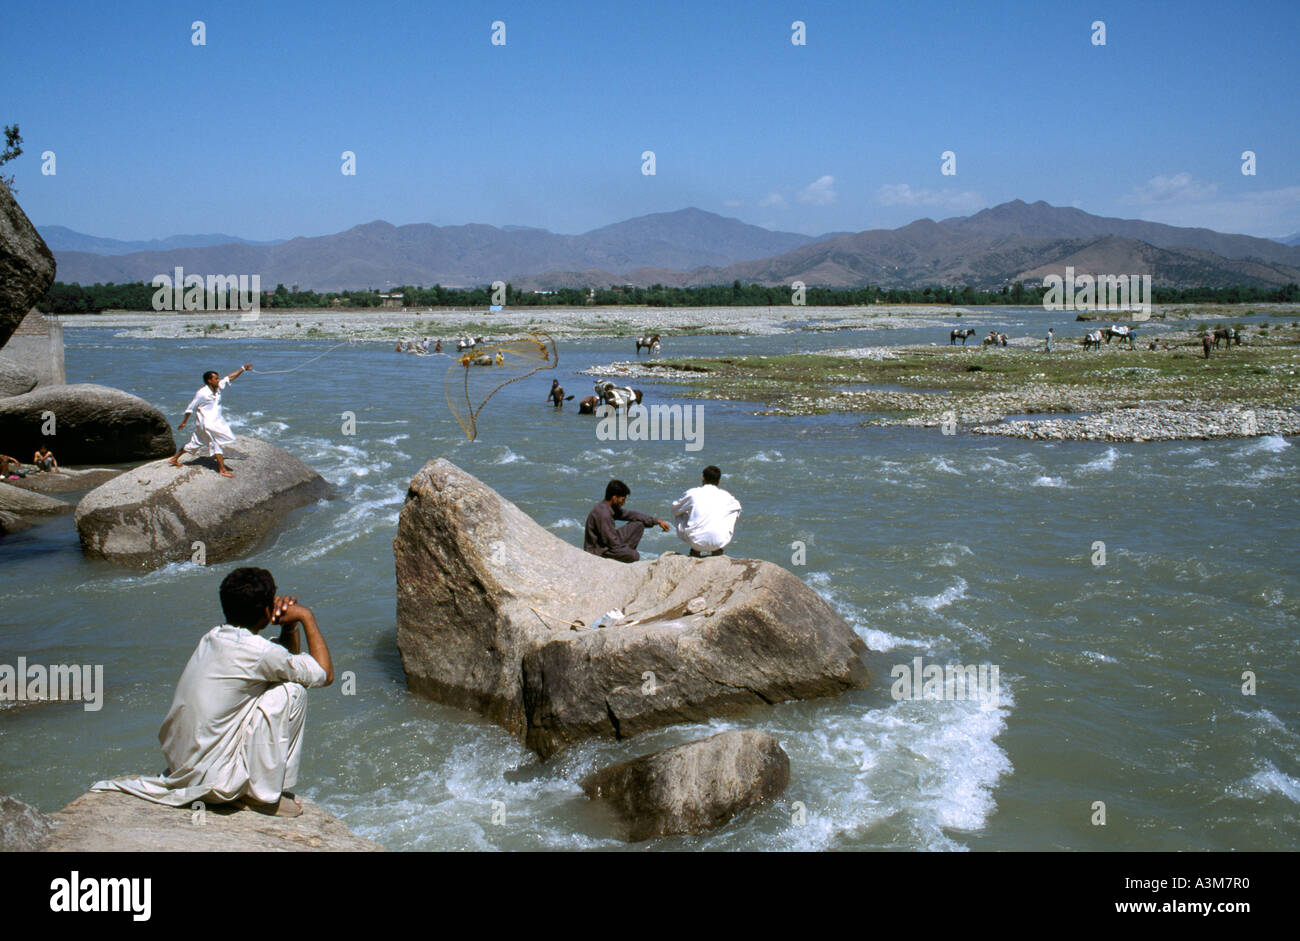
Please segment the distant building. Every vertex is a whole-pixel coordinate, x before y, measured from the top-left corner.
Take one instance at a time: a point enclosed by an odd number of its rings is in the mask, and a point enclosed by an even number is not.
[[[404,306],[404,293],[394,293],[388,294],[380,293],[379,297],[381,301],[381,307],[388,308],[400,308]]]

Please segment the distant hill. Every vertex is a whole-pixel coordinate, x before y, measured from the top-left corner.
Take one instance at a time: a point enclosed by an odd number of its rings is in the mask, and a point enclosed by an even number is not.
[[[52,251],[65,251],[86,252],[103,255],[118,255],[144,251],[162,251],[181,248],[203,247],[234,243],[254,245],[272,245],[284,240],[255,241],[219,234],[179,235],[145,241],[125,241],[88,235],[59,225],[39,226],[39,232]]]
[[[1272,240],[1131,220],[1111,219],[1039,202],[1030,205],[1018,200],[970,215],[936,222],[926,218],[892,230],[879,229],[831,238],[776,256],[728,266],[681,271],[635,270],[620,274],[605,272],[556,272],[523,280],[521,288],[550,289],[587,283],[601,286],[620,283],[692,286],[733,282],[774,284],[801,281],[809,285],[845,287],[873,284],[888,287],[916,287],[938,284],[997,288],[1014,281],[1039,282],[1046,273],[1062,273],[1066,265],[1093,274],[1151,274],[1154,284],[1177,286],[1279,286],[1300,281],[1300,248],[1284,246]]]
[[[55,249],[59,280],[69,283],[146,281],[179,265],[194,274],[260,274],[265,287],[296,284],[322,291],[407,284],[464,287],[505,280],[522,289],[542,290],[591,285],[629,284],[702,285],[739,281],[772,284],[802,281],[809,285],[911,287],[940,284],[996,288],[1017,280],[1036,281],[1067,266],[1094,274],[1151,274],[1155,284],[1178,286],[1279,286],[1300,281],[1300,248],[1269,239],[1092,215],[1077,209],[1014,200],[965,217],[918,220],[902,227],[816,237],[772,231],[696,209],[646,215],[571,237],[529,227],[394,225],[378,220],[337,234],[264,245],[241,243],[108,255]]]
[[[514,279],[532,273],[593,267],[616,273],[645,265],[676,269],[724,265],[781,253],[817,240],[811,236],[777,232],[692,208],[643,216],[573,236],[525,227],[407,225],[398,227],[378,220],[333,235],[294,239],[266,246],[243,243],[114,254],[55,248],[59,280],[69,283],[146,281],[179,265],[195,273],[260,273],[263,285],[296,284],[322,291],[407,284],[469,286]]]
[[[1298,232],[1277,240],[1278,241],[1285,245],[1294,246],[1300,246],[1300,232]]]

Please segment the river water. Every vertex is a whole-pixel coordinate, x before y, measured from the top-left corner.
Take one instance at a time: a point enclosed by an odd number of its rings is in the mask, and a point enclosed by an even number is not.
[[[682,442],[598,441],[594,420],[542,404],[552,376],[581,398],[591,385],[577,370],[631,357],[630,339],[563,341],[558,369],[506,387],[480,415],[479,440],[469,443],[444,402],[446,359],[396,356],[386,344],[346,345],[311,363],[330,343],[132,339],[94,328],[67,332],[68,379],[122,387],[163,407],[174,424],[206,368],[229,371],[245,360],[268,372],[239,379],[224,398],[235,432],[262,437],[293,452],[337,486],[338,498],[297,512],[272,540],[240,563],[261,565],[316,611],[339,673],[355,674],[355,695],[336,685],[312,693],[300,791],[392,850],[621,848],[605,820],[590,807],[577,782],[594,768],[732,727],[769,729],[791,756],[792,782],[781,800],[704,837],[670,837],[634,848],[1026,850],[1294,849],[1300,841],[1300,587],[1297,583],[1297,447],[1283,437],[1137,444],[1045,443],[915,429],[864,427],[853,417],[758,418],[753,404],[705,401],[704,449],[689,453]],[[659,514],[713,462],[745,508],[730,553],[784,564],[830,601],[870,647],[871,688],[828,699],[780,705],[704,726],[677,726],[622,743],[584,743],[542,764],[507,733],[475,716],[408,694],[396,647],[393,538],[408,479],[427,461],[442,455],[478,476],[563,539],[580,545],[584,516],[611,476],[631,484],[630,507]],[[81,558],[70,516],[0,540],[0,663],[103,664],[106,694],[99,712],[69,703],[0,706],[0,790],[53,812],[101,777],[162,771],[156,735],[179,674],[199,635],[221,620],[216,586],[232,565],[176,564],[143,576]],[[670,354],[763,353],[918,341],[908,330],[669,338]],[[892,667],[922,663],[997,666],[998,698],[894,699]],[[646,556],[676,548],[674,536],[655,531],[641,543]],[[640,381],[649,402],[679,402],[672,387]],[[355,435],[343,434],[343,412],[356,414]]]

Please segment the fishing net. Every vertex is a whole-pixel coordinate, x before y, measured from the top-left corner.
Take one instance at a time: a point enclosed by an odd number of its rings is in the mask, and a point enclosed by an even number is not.
[[[538,372],[556,367],[558,355],[554,340],[547,334],[530,334],[521,338],[497,342],[480,342],[471,349],[450,355],[452,361],[444,377],[444,388],[449,408],[470,440],[476,440],[478,429],[478,416],[491,398],[503,388],[532,376]]]

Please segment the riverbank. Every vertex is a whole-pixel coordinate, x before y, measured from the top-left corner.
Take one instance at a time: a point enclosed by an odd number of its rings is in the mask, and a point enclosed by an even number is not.
[[[198,311],[190,313],[119,311],[60,317],[65,328],[111,328],[123,337],[158,339],[194,338],[239,339],[394,341],[404,338],[446,338],[469,334],[496,340],[536,331],[546,332],[558,339],[662,333],[666,335],[770,335],[794,331],[881,330],[934,327],[938,332],[963,318],[986,319],[1011,309],[999,307],[953,307],[938,305],[879,305],[868,307],[710,307],[676,308],[630,307],[572,308],[520,307],[490,313],[480,309],[397,310],[389,309],[337,310],[333,309],[265,310],[243,314],[237,311]],[[1184,319],[1228,322],[1256,314],[1300,319],[1300,305],[1255,305],[1180,305],[1152,311],[1157,322]]]
[[[777,416],[847,413],[864,415],[864,424],[918,426],[1033,439],[1135,441],[1300,434],[1300,414],[1294,406],[1300,385],[1300,328],[1289,324],[1244,331],[1243,344],[1223,347],[1204,359],[1198,330],[1170,330],[1160,334],[1157,350],[1147,349],[1144,341],[1131,350],[1117,342],[1086,352],[1074,338],[1060,340],[1051,355],[1026,337],[1010,346],[908,346],[843,349],[789,355],[697,358],[618,363],[588,370],[590,375],[623,379],[642,377],[692,386],[687,394],[698,398],[759,402],[763,407],[755,414]]]

